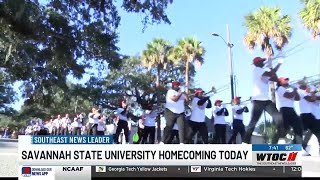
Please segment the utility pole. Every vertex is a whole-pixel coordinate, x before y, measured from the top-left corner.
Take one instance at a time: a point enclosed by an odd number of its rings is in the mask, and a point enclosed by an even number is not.
[[[234,94],[234,81],[233,68],[232,51],[233,44],[231,43],[230,42],[230,31],[228,23],[226,26],[227,30],[227,37],[228,53],[229,67],[230,73],[230,77],[231,93],[231,100],[233,100],[235,95]]]

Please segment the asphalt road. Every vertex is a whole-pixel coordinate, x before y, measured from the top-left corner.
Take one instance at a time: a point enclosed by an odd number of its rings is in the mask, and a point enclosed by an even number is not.
[[[18,154],[17,155],[18,149],[18,143],[16,142],[11,142],[5,141],[0,139],[0,177],[17,177],[18,175],[18,162],[17,158]],[[303,157],[303,163],[302,170],[303,168],[302,176],[305,177],[320,177],[320,157]]]
[[[18,154],[18,143],[16,142],[6,142],[0,141],[0,177],[16,177],[18,176],[17,172],[18,168],[18,162],[17,158]]]

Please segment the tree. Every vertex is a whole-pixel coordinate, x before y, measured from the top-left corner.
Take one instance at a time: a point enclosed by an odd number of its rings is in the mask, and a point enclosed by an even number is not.
[[[185,77],[186,93],[190,92],[189,91],[190,75],[190,66],[194,63],[199,66],[200,66],[204,63],[204,59],[203,57],[205,53],[205,50],[203,46],[201,46],[201,42],[194,38],[183,38],[179,40],[177,45],[174,49],[172,54],[170,58],[174,60],[179,62],[179,61],[183,63],[185,67]]]
[[[15,112],[13,110],[9,105],[12,103],[16,100],[16,94],[13,89],[11,83],[10,78],[8,74],[2,71],[0,71],[0,114],[4,114],[9,115]]]
[[[63,115],[68,114],[73,115],[77,113],[88,112],[93,105],[94,99],[91,99],[91,94],[89,97],[88,94],[89,94],[87,88],[80,85],[73,84],[69,82],[67,83],[68,89],[62,89],[57,86],[51,87],[53,94],[44,96],[41,103],[33,103],[28,100],[26,100],[19,113],[16,119],[27,119],[31,117],[36,117],[44,119],[48,119],[53,115],[55,116],[59,114]]]
[[[116,45],[118,38],[117,29],[121,19],[114,1],[110,0],[86,0],[82,1],[74,0],[65,1],[51,0],[40,3],[38,0],[31,0],[27,1],[23,0],[3,0],[0,6],[0,50],[0,69],[12,76],[12,81],[24,81],[22,90],[27,98],[34,103],[39,103],[46,93],[53,94],[51,87],[55,85],[64,90],[68,88],[66,82],[66,77],[70,74],[77,78],[81,78],[86,68],[90,68],[94,67],[101,71],[105,70],[107,63],[109,68],[119,68],[122,57],[118,52],[119,48]],[[144,1],[134,0],[123,0],[122,8],[128,12],[133,13],[143,13],[146,15],[144,19],[144,25],[163,22],[170,23],[165,11],[168,5],[172,3],[172,0],[148,0]]]
[[[290,23],[291,23],[291,18],[287,15],[282,15],[280,7],[275,7],[275,8],[263,6],[256,11],[252,12],[245,16],[245,20],[244,25],[247,29],[247,32],[244,38],[244,44],[250,49],[248,50],[253,50],[257,45],[261,46],[262,51],[265,52],[266,56],[270,59],[274,54],[275,49],[281,51],[284,46],[288,43],[291,36],[292,30]],[[272,99],[275,103],[274,83],[272,83]],[[274,48],[272,44],[272,43],[274,43]]]
[[[170,43],[170,42],[160,38],[155,38],[157,39],[153,39],[151,43],[147,44],[147,48],[142,52],[142,57],[141,57],[143,65],[144,66],[148,68],[148,70],[152,70],[154,68],[156,71],[156,88],[159,88],[160,84],[161,69],[166,69],[166,68],[169,63],[171,63],[168,57],[169,57],[173,47]],[[160,119],[160,115],[158,115],[157,120],[157,138],[159,142],[161,139],[161,129],[160,125],[161,125]],[[157,104],[159,107],[160,103],[160,92],[157,92]]]
[[[320,31],[320,1],[318,0],[301,0],[301,1],[304,5],[303,9],[299,12],[299,15],[301,19],[303,24],[311,33],[313,37],[314,38],[315,38],[319,35]]]
[[[143,66],[147,67],[149,71],[153,69],[151,68],[155,68],[156,72],[156,86],[158,87],[160,84],[160,79],[161,71],[162,69],[166,69],[168,63],[170,63],[169,56],[171,51],[173,47],[170,43],[170,42],[160,38],[155,38],[157,39],[153,39],[151,43],[147,44],[147,46],[146,50],[143,50],[141,59],[142,59]]]
[[[277,130],[276,125],[271,121],[267,121],[269,120],[265,121],[264,122],[264,123],[259,124],[257,128],[258,129],[258,133],[262,135],[265,141],[265,143],[270,143],[272,142],[272,138],[273,138]]]

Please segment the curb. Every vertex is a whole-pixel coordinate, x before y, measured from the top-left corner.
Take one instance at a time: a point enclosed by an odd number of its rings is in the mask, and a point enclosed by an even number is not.
[[[17,144],[18,140],[19,139],[10,139],[0,138],[0,142],[16,142]]]

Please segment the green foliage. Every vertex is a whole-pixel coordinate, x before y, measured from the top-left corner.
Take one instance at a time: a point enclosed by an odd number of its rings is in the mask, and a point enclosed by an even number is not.
[[[203,46],[201,46],[201,42],[199,41],[195,38],[183,38],[179,40],[178,39],[178,43],[171,54],[170,59],[171,59],[178,64],[185,67],[185,82],[187,87],[191,86],[190,85],[190,70],[192,67],[194,63],[199,67],[204,63],[204,59],[203,57],[205,53],[205,50]]]
[[[262,135],[265,141],[265,143],[271,143],[272,141],[272,139],[277,131],[276,125],[272,122],[270,121],[266,121],[263,123],[259,124],[257,128],[257,132]]]
[[[39,104],[44,107],[50,106],[54,99],[49,95],[57,93],[55,88],[61,89],[62,93],[68,90],[66,79],[67,75],[72,75],[76,78],[81,78],[84,73],[86,68],[96,68],[101,71],[104,71],[107,64],[109,69],[120,68],[122,56],[118,53],[119,49],[116,45],[118,38],[117,29],[121,19],[118,14],[118,10],[113,0],[86,0],[82,1],[74,0],[63,1],[51,0],[40,3],[36,0],[27,1],[23,0],[4,0],[0,5],[0,70],[9,75],[10,84],[16,81],[23,81],[23,96],[28,99],[28,104]],[[144,24],[151,23],[170,22],[165,13],[167,6],[173,2],[170,0],[140,1],[123,0],[122,8],[128,12],[137,13],[144,13],[146,16]]]
[[[10,78],[8,74],[2,71],[0,71],[0,114],[8,113],[12,113],[14,111],[10,108],[9,104],[14,102],[16,98],[15,93],[11,85]]]
[[[320,0],[305,0],[301,1],[304,5],[303,9],[299,12],[299,15],[301,19],[304,26],[310,31],[314,38],[320,33]]]
[[[147,44],[147,48],[142,53],[142,61],[143,65],[149,69],[149,70],[154,67],[155,67],[158,72],[159,70],[167,68],[167,64],[172,63],[168,57],[171,52],[173,48],[173,46],[167,41],[163,39],[160,38],[156,39],[158,38],[154,39],[153,39],[151,43]],[[160,72],[159,73],[160,76]]]
[[[18,121],[16,120],[12,117],[7,116],[3,115],[0,115],[0,127],[9,127],[11,129],[18,130],[19,128],[26,127],[27,123],[27,120],[22,120]]]
[[[280,7],[275,7],[275,8],[263,6],[256,11],[252,12],[245,16],[244,26],[248,29],[246,34],[244,38],[244,43],[250,50],[254,49],[256,45],[261,45],[262,51],[266,52],[267,56],[270,57],[274,54],[274,49],[272,46],[272,41],[273,41],[277,50],[281,50],[289,41],[292,32],[292,28],[290,24],[291,22],[291,17],[287,15],[282,15]]]

